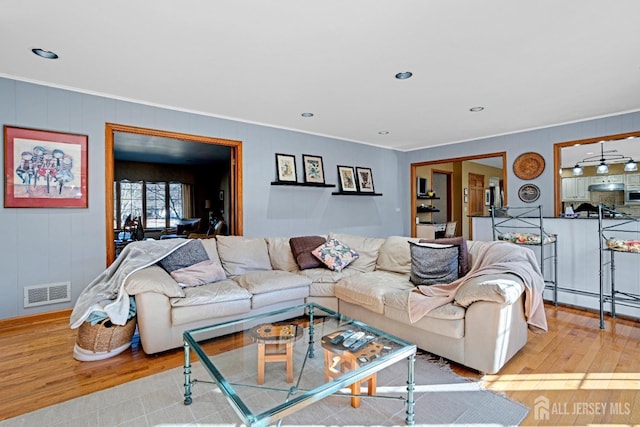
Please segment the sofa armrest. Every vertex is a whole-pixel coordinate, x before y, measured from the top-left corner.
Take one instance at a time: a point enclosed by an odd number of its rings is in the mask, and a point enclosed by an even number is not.
[[[170,299],[166,296],[155,292],[146,292],[135,295],[137,313],[137,318],[138,330],[143,351],[148,354],[156,353],[173,347],[172,336],[172,320]]]
[[[458,288],[455,297],[455,302],[463,307],[467,307],[475,302],[482,301],[493,302],[501,304],[511,304],[515,303],[524,291],[524,284],[518,276],[511,274],[489,274],[471,278]]]
[[[130,295],[136,295],[149,292],[154,292],[164,295],[169,298],[185,296],[185,292],[171,276],[171,275],[158,265],[153,265],[137,271],[129,276],[125,283],[125,291]]]
[[[465,316],[464,358],[464,365],[473,367],[483,373],[494,374],[526,344],[528,336],[528,327],[524,312],[524,297],[520,296],[514,304],[502,304],[494,302],[482,301],[475,302],[467,308]]]

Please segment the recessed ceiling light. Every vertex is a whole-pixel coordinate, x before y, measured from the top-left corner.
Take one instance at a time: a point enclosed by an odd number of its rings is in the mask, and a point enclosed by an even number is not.
[[[473,107],[468,110],[471,112],[479,112],[484,110],[484,107],[478,106],[477,107]]]
[[[36,55],[46,59],[58,59],[58,55],[56,53],[42,49],[39,48],[35,48],[31,50]]]
[[[304,112],[306,113],[302,113],[301,116],[304,117],[313,117],[314,115],[315,114],[308,112]]]
[[[404,71],[406,72],[400,72],[395,75],[395,78],[401,80],[408,79],[413,76],[412,72],[408,71]]]
[[[381,135],[385,135],[389,134],[389,131],[379,131],[378,133]]]

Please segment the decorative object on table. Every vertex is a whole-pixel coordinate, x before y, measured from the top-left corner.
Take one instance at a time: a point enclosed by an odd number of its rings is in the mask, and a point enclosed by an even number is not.
[[[72,208],[88,208],[87,190],[88,186],[88,136],[83,135],[14,127],[4,126],[5,145],[4,149],[5,165],[5,191],[4,206],[8,208],[53,208],[57,207]]]
[[[369,192],[374,193],[374,186],[372,176],[372,172],[370,168],[360,167],[356,167],[356,172],[357,178],[358,188],[360,192]]]
[[[521,200],[526,203],[530,203],[536,201],[540,196],[540,191],[539,187],[533,184],[526,184],[522,185],[518,191],[518,195]]]
[[[340,187],[340,192],[357,192],[356,178],[353,166],[342,166],[338,165],[337,168],[339,177]]]
[[[325,184],[323,161],[321,156],[316,156],[303,154],[304,182],[311,183],[316,183]]]
[[[295,160],[295,156],[292,155],[276,153],[276,159],[277,181],[282,182],[297,182],[297,177]]]
[[[545,160],[540,154],[533,152],[528,152],[522,154],[515,159],[513,166],[514,173],[519,179],[530,180],[536,178],[541,175],[545,168]]]

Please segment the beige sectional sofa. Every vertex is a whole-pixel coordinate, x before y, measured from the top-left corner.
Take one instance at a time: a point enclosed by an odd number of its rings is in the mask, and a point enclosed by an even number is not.
[[[409,293],[415,288],[410,280],[411,256],[408,242],[419,240],[395,235],[384,239],[332,233],[324,237],[335,238],[355,251],[360,256],[342,271],[336,272],[323,267],[300,270],[289,244],[289,237],[261,238],[226,236],[201,241],[210,259],[219,261],[224,270],[224,279],[200,286],[183,288],[161,266],[153,265],[133,273],[125,283],[125,290],[136,299],[138,328],[143,349],[146,353],[154,353],[182,346],[182,333],[188,329],[217,324],[308,302],[314,302],[359,320],[411,342],[425,350],[482,372],[495,373],[526,343],[528,327],[524,312],[524,286],[518,276],[511,274],[484,275],[470,280],[460,287],[453,302],[437,308],[415,323],[410,323],[407,306]],[[485,242],[467,241],[471,266]],[[230,333],[233,329],[226,329],[220,333]]]

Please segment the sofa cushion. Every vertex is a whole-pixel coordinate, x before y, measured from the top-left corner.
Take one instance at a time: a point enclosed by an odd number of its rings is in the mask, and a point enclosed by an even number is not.
[[[330,233],[328,237],[338,240],[352,249],[360,256],[349,265],[349,270],[353,269],[362,272],[367,272],[374,271],[378,257],[379,251],[386,239],[366,237],[357,236],[348,234],[336,233]]]
[[[381,246],[380,249],[376,265],[376,270],[380,270],[409,275],[411,270],[411,257],[409,245],[409,241],[414,242],[418,242],[419,238],[413,238],[398,236],[389,236]]]
[[[179,307],[219,303],[240,300],[249,300],[253,296],[248,291],[240,286],[234,281],[229,279],[214,283],[210,283],[201,286],[184,288],[185,292],[185,297],[181,298],[171,298],[171,305],[174,307]]]
[[[288,237],[272,237],[270,238],[266,238],[270,261],[273,269],[293,272],[300,271],[299,267],[293,255]]]
[[[302,270],[298,273],[305,276],[309,278],[312,282],[325,283],[336,283],[344,278],[349,277],[353,275],[361,274],[360,272],[350,269],[345,269],[339,272],[330,270],[324,267],[318,268]]]
[[[331,270],[339,272],[348,266],[348,265],[360,256],[354,251],[346,245],[335,239],[330,239],[313,250],[312,254]]]
[[[165,270],[158,265],[152,265],[137,271],[130,275],[125,282],[124,288],[128,295],[135,295],[148,292],[153,292],[162,294],[169,298],[176,297],[185,297],[185,292],[178,284]]]
[[[251,271],[263,271],[272,269],[268,252],[267,244],[264,238],[252,238],[240,236],[217,236],[217,247],[221,262],[224,269],[228,276],[236,276]]]
[[[453,303],[448,303],[430,311],[425,317],[429,317],[446,320],[455,320],[464,319],[465,313],[466,312],[465,308]],[[383,296],[383,300],[385,305],[385,314],[387,313],[387,309],[391,308],[408,313],[408,301],[409,293],[415,290],[407,290],[405,291],[388,293]],[[409,322],[408,316],[401,319],[395,319],[405,322]]]
[[[412,263],[410,279],[413,284],[417,285],[423,285],[446,284],[455,281],[459,276],[458,260],[459,256],[459,247],[454,245],[444,245],[425,243],[415,243],[411,242],[410,247]]]
[[[446,238],[434,239],[422,239],[418,242],[421,243],[451,244],[459,246],[459,256],[458,260],[459,270],[459,276],[461,277],[467,274],[469,270],[469,254],[467,246],[467,242],[466,238],[461,236],[461,237]]]
[[[524,286],[521,280],[518,276],[510,274],[489,274],[473,277],[467,280],[458,288],[454,299],[456,303],[463,307],[467,307],[477,301],[487,301],[506,304],[511,304],[518,300],[520,296],[524,291]]]
[[[187,267],[200,262],[208,260],[209,257],[200,240],[189,240],[187,243],[179,247],[159,261],[158,264],[168,272],[171,273],[172,271]]]
[[[355,304],[357,304],[371,311],[381,314],[384,312],[384,294],[391,293],[411,289],[414,287],[408,280],[406,275],[402,275],[381,271],[375,271],[373,272],[357,274],[344,279],[335,285],[335,295],[340,299]]]
[[[182,287],[187,287],[198,286],[226,279],[226,275],[223,268],[218,261],[211,260],[207,260],[179,269],[175,270],[170,273],[171,277]]]
[[[207,253],[210,260],[218,261],[219,264],[221,264],[217,248],[217,242],[215,238],[206,238],[204,239],[199,239],[202,245]]]
[[[289,239],[290,246],[293,256],[301,270],[312,268],[317,268],[323,266],[322,262],[311,253],[314,249],[326,242],[326,238],[319,236],[301,236],[299,237],[293,237]]]
[[[246,273],[233,279],[241,286],[252,294],[258,294],[306,286],[307,287],[311,284],[311,280],[304,276],[289,272],[277,270],[269,271],[255,271]]]

